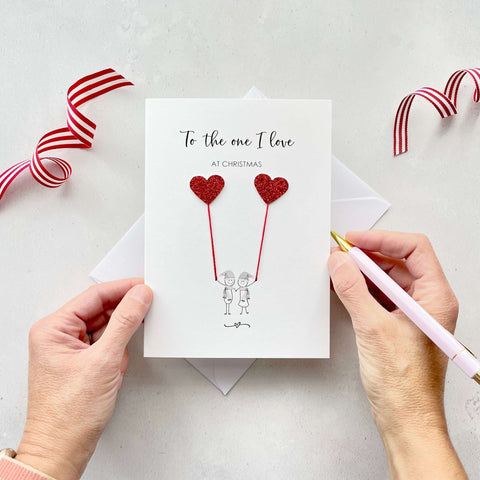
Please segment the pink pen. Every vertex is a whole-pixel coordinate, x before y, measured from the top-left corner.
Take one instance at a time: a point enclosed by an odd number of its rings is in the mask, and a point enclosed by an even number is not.
[[[370,279],[397,307],[420,328],[425,335],[434,343],[470,378],[480,384],[480,362],[475,355],[429,314],[389,276],[378,266],[361,250],[336,233],[331,231],[332,237],[343,251],[347,252],[355,261],[364,275]]]

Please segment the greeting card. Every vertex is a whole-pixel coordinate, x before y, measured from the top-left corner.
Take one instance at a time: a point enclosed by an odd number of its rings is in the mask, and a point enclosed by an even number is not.
[[[324,100],[261,100],[149,99],[146,103],[146,176],[145,281],[155,292],[155,301],[145,321],[145,356],[213,358],[320,358],[329,356],[329,278],[326,265],[329,252],[330,204],[331,104]]]

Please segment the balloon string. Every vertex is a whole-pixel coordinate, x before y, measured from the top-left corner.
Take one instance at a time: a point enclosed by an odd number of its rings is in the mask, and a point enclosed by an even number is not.
[[[256,273],[255,277],[255,281],[257,281],[262,251],[264,238],[268,213],[269,208],[269,204],[267,204],[266,207],[266,211],[264,221],[262,234],[260,247],[257,265]]]
[[[209,222],[209,226],[211,241],[212,254],[213,262],[214,273],[215,281],[217,281],[217,277],[216,262],[214,244],[212,226],[210,209],[210,205],[208,203],[207,206],[208,216]]]

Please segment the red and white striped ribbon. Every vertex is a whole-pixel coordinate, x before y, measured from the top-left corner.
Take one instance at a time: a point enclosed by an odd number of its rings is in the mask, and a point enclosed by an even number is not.
[[[408,138],[407,134],[408,120],[411,106],[415,96],[420,96],[428,100],[436,109],[442,118],[450,116],[457,113],[456,108],[451,99],[438,90],[428,87],[424,87],[404,97],[399,106],[396,114],[394,128],[394,156],[404,153],[408,150]]]
[[[467,69],[459,70],[453,73],[449,79],[446,85],[444,92],[453,102],[456,107],[457,103],[457,96],[460,84],[464,77],[468,74],[471,76],[475,84],[475,89],[473,97],[474,102],[479,102],[480,98],[480,68],[476,68],[472,69]]]
[[[88,101],[115,89],[132,84],[114,70],[109,68],[81,78],[68,89],[67,96],[67,127],[60,128],[49,132],[40,139],[30,160],[26,160],[18,163],[8,169],[0,175],[0,200],[14,179],[25,169],[30,168],[31,175],[41,184],[50,188],[56,188],[63,184],[70,176],[72,172],[71,166],[61,158],[40,155],[56,149],[69,148],[91,148],[96,125],[78,110],[81,105]],[[50,161],[57,165],[62,172],[61,176],[57,176],[48,171],[43,162]]]
[[[414,97],[417,95],[424,97],[434,106],[442,118],[456,114],[457,98],[459,87],[464,77],[469,74],[473,80],[475,85],[475,89],[473,97],[474,102],[480,102],[480,68],[458,70],[453,73],[448,80],[443,93],[433,88],[427,87],[418,90],[404,97],[399,106],[396,114],[394,128],[394,156],[404,153],[408,150],[408,138],[407,134],[408,120],[410,110]]]

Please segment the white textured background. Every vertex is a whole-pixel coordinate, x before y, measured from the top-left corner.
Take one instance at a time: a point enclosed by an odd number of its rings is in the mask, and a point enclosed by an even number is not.
[[[90,102],[81,109],[97,123],[97,134],[92,151],[69,151],[62,156],[73,164],[73,178],[58,190],[46,190],[24,172],[0,203],[1,315],[0,361],[0,445],[16,447],[20,438],[26,409],[27,335],[30,325],[90,284],[87,274],[143,211],[143,97],[242,97],[253,83],[271,98],[331,98],[333,102],[333,152],[394,205],[379,224],[381,228],[428,233],[462,305],[457,333],[474,351],[480,352],[479,266],[480,217],[479,202],[480,106],[472,102],[473,85],[467,78],[461,89],[458,116],[441,121],[432,107],[418,99],[414,102],[410,124],[410,152],[394,160],[392,156],[392,127],[396,107],[406,93],[426,85],[441,89],[455,69],[480,66],[479,1],[260,1],[115,1],[3,1],[0,6],[1,171],[30,156],[41,134],[65,124],[65,89],[80,76],[111,66],[136,84]],[[258,360],[226,398],[183,360],[142,359],[142,332],[136,335],[131,348],[131,364],[115,413],[86,472],[85,479],[247,479],[385,479],[387,470],[381,442],[375,429],[358,376],[354,338],[348,317],[336,298],[332,297],[332,359],[316,361]],[[472,479],[480,476],[480,388],[450,367],[447,378],[446,405],[451,437]]]

